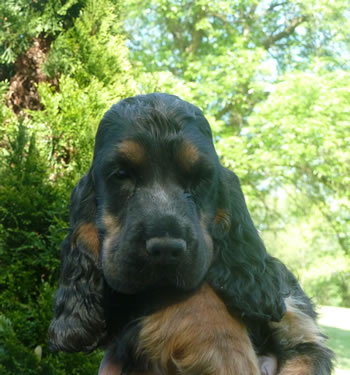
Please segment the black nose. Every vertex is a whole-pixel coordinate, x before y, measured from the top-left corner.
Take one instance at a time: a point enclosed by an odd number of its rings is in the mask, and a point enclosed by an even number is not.
[[[153,262],[161,264],[173,264],[179,262],[184,255],[186,250],[186,243],[183,239],[167,237],[154,237],[146,240],[146,248],[147,254],[151,257]]]

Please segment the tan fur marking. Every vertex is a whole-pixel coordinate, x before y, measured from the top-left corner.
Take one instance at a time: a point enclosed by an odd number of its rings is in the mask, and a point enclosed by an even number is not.
[[[224,209],[218,208],[220,209],[217,209],[215,218],[214,219],[214,224],[217,224],[222,223],[226,231],[227,229],[227,232],[230,228],[231,224],[231,220],[229,215]]]
[[[286,302],[287,311],[286,313],[280,322],[274,322],[269,324],[275,329],[275,334],[276,342],[282,346],[287,348],[291,348],[302,343],[316,343],[319,345],[324,345],[325,339],[322,335],[315,321],[308,315],[301,311],[300,306],[301,302],[292,297],[288,297],[285,302]],[[310,360],[307,356],[299,356],[285,362],[280,370],[279,375],[313,375],[313,366]]]
[[[107,234],[110,234],[119,231],[119,224],[115,217],[111,214],[109,213],[105,213],[103,216],[103,221]]]
[[[103,242],[103,247],[105,252],[108,252],[110,248],[112,242],[114,241],[120,230],[120,226],[117,220],[112,214],[108,213],[104,213],[103,218],[103,222],[105,227],[106,233],[106,235]]]
[[[309,359],[305,356],[298,356],[298,357],[291,359],[286,362],[281,370],[280,369],[279,375],[311,375],[313,374],[313,370],[312,365]]]
[[[302,312],[298,306],[300,302],[289,296],[286,300],[287,311],[281,321],[276,323],[277,322],[270,323],[273,328],[277,328],[276,333],[276,337],[282,345],[285,345],[289,347],[295,346],[301,343],[312,342],[323,345],[325,339],[322,335],[315,321],[308,315]]]
[[[131,162],[138,165],[142,165],[144,163],[145,159],[145,151],[143,147],[138,143],[132,140],[126,140],[119,144],[118,148],[120,153],[121,153]]]
[[[208,285],[204,285],[196,294],[184,301],[166,308],[148,317],[144,318],[140,336],[138,351],[139,355],[144,355],[152,361],[154,369],[169,375],[252,375],[260,374],[255,353],[245,328],[239,320],[233,318],[228,312],[224,304]]]
[[[73,240],[73,244],[75,247],[78,240],[82,242],[91,252],[95,257],[98,257],[99,255],[100,242],[98,237],[98,233],[96,227],[93,223],[87,223],[79,226],[74,235]]]
[[[186,171],[190,171],[190,170],[195,163],[198,162],[199,158],[199,154],[197,148],[191,143],[187,141],[184,141],[184,142],[178,153],[177,158],[178,161],[181,167]]]
[[[208,224],[207,226],[208,220],[205,214],[200,219],[200,225],[202,229],[204,240],[207,246],[207,247],[209,254],[209,262],[211,263],[213,256],[213,248],[214,250],[213,240],[208,230]]]

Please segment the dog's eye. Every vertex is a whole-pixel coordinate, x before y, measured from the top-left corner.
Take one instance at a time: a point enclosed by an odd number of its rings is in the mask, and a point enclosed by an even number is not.
[[[121,168],[122,169],[118,169],[114,174],[117,178],[122,179],[130,177],[130,175],[126,170]]]
[[[184,191],[184,197],[187,199],[193,199],[192,193],[188,191]]]

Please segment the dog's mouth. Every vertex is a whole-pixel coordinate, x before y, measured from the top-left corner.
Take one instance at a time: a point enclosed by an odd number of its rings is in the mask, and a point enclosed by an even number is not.
[[[186,270],[183,270],[179,263],[175,266],[170,264],[145,266],[145,265],[138,262],[129,261],[124,263],[122,272],[111,275],[107,272],[104,273],[108,284],[116,291],[126,294],[135,294],[149,290],[158,289],[166,289],[173,288],[186,291],[184,290],[193,289],[193,283],[189,283],[185,276]]]

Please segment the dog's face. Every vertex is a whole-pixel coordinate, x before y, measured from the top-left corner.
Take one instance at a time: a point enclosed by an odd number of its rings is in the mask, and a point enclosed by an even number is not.
[[[103,273],[108,283],[114,290],[125,293],[138,293],[146,289],[175,287],[186,290],[191,290],[198,286],[205,276],[213,258],[213,245],[209,227],[215,214],[214,190],[217,185],[218,160],[212,143],[209,126],[203,127],[203,119],[189,104],[185,118],[169,118],[169,108],[176,107],[177,99],[169,96],[170,103],[166,109],[161,106],[152,107],[138,104],[138,113],[127,108],[117,108],[119,116],[113,116],[113,112],[102,121],[96,140],[95,156],[92,171],[96,187],[97,201],[97,225],[102,241],[101,252]]]

